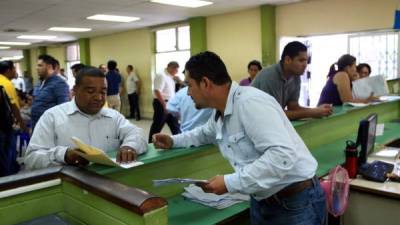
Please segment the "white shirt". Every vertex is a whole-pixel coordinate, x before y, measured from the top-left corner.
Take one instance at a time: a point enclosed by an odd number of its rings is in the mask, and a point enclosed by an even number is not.
[[[35,169],[44,168],[65,163],[64,158],[67,149],[76,147],[72,142],[71,137],[76,136],[84,142],[105,151],[114,151],[123,146],[127,146],[135,149],[138,155],[147,151],[147,143],[143,129],[135,126],[125,119],[125,117],[115,110],[103,108],[95,115],[88,115],[80,111],[76,105],[74,100],[71,101],[58,105],[46,111],[40,118],[34,130],[33,135],[28,146],[24,162],[28,169]]]
[[[173,76],[171,75],[165,70],[163,74],[157,74],[154,80],[154,86],[153,90],[155,91],[156,90],[160,91],[161,94],[165,101],[171,98],[175,95],[175,83],[173,79]],[[153,91],[154,98],[156,98],[156,97]]]
[[[223,176],[228,192],[239,192],[252,195],[257,200],[264,199],[276,193],[285,187],[295,182],[301,181],[314,177],[317,167],[317,162],[311,154],[302,140],[295,130],[277,101],[269,95],[253,87],[240,87],[235,82],[231,86],[224,113],[223,119],[215,112],[205,125],[184,133],[173,136],[174,147],[186,147],[214,143],[218,144],[220,151],[233,167],[236,172]]]
[[[137,87],[136,86],[136,82],[140,80],[138,79],[137,75],[133,72],[131,72],[128,76],[126,82],[127,95],[128,94],[134,94],[132,93],[136,92]]]
[[[23,78],[19,76],[18,77],[11,80],[12,83],[15,88],[20,91],[25,92],[26,92],[25,83]]]

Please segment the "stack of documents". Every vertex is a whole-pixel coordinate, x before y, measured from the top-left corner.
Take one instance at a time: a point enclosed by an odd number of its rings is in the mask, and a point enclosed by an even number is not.
[[[174,184],[190,184],[203,183],[207,183],[207,180],[202,180],[186,178],[168,178],[170,179],[153,180],[153,185],[156,186],[160,186]]]
[[[238,193],[233,194],[229,193],[226,193],[222,195],[218,195],[211,193],[206,193],[199,187],[193,184],[192,184],[187,187],[185,187],[185,192],[181,194],[188,200],[202,204],[206,206],[212,207],[218,209],[223,209],[238,203],[245,201],[249,201],[249,195],[246,195]]]

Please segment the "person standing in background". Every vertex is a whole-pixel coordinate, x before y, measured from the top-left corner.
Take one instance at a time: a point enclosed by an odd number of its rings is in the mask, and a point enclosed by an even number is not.
[[[34,129],[35,125],[43,113],[48,109],[65,102],[69,101],[69,87],[67,83],[61,78],[57,74],[55,70],[56,68],[56,60],[52,56],[44,54],[39,56],[38,59],[37,70],[40,81],[35,87],[33,93],[33,100],[31,112],[32,120],[32,128]]]
[[[134,69],[132,65],[128,65],[126,69],[128,74],[128,76],[126,82],[126,88],[128,96],[130,107],[130,118],[135,118],[138,122],[141,118],[140,114],[139,101],[140,91],[141,85],[140,81],[138,77],[134,71]]]
[[[27,72],[29,71],[24,71],[23,73],[23,77],[25,85],[26,93],[31,94],[33,93],[31,93],[33,90],[33,78],[31,74],[29,73]]]
[[[174,76],[178,73],[179,65],[176,61],[172,61],[168,63],[167,67],[162,74],[157,74],[154,80],[154,84],[153,91],[154,95],[153,104],[154,113],[153,118],[153,122],[150,129],[149,136],[149,143],[153,142],[152,141],[152,135],[161,131],[166,122],[170,129],[172,134],[176,134],[180,133],[180,126],[178,121],[172,114],[168,113],[166,106],[168,100],[172,98],[175,94],[175,87]]]
[[[108,72],[106,73],[106,77],[108,85],[107,94],[107,101],[109,108],[116,109],[119,113],[120,111],[121,106],[120,91],[120,87],[122,82],[122,78],[119,72],[117,72],[117,62],[113,60],[109,60],[107,64]]]

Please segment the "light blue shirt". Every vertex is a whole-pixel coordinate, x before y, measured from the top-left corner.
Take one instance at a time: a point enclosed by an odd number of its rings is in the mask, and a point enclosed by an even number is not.
[[[225,184],[229,192],[238,192],[252,195],[257,201],[271,196],[292,183],[312,178],[315,174],[317,167],[317,163],[275,99],[269,95],[253,87],[241,87],[233,83],[230,89],[223,118],[215,112],[206,124],[191,131],[173,136],[174,147],[186,147],[214,143],[218,144],[222,154],[234,168],[235,172],[224,176]]]
[[[211,115],[212,115],[213,109],[205,109],[197,110],[193,101],[191,97],[187,95],[188,88],[184,87],[177,92],[173,98],[168,101],[167,106],[167,110],[176,117],[180,118],[180,128],[182,132],[191,130],[207,122]]]
[[[75,144],[72,142],[71,137],[75,136],[85,143],[106,151],[114,151],[123,146],[127,146],[135,149],[138,155],[147,151],[147,143],[143,129],[135,126],[125,119],[125,117],[115,110],[104,108],[94,115],[87,115],[79,110],[73,99],[72,101],[56,106],[46,111],[40,118],[37,124],[27,149],[24,161],[27,169],[33,169],[44,168],[64,163],[64,157],[68,148],[76,148]]]

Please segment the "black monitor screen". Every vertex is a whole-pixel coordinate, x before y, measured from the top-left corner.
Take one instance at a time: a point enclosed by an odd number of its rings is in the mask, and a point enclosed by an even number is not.
[[[377,114],[371,114],[366,118],[360,121],[360,124],[358,132],[357,143],[361,148],[359,156],[359,165],[360,165],[364,164],[367,160],[367,158],[368,154],[372,153],[374,148],[376,132],[377,120]]]

